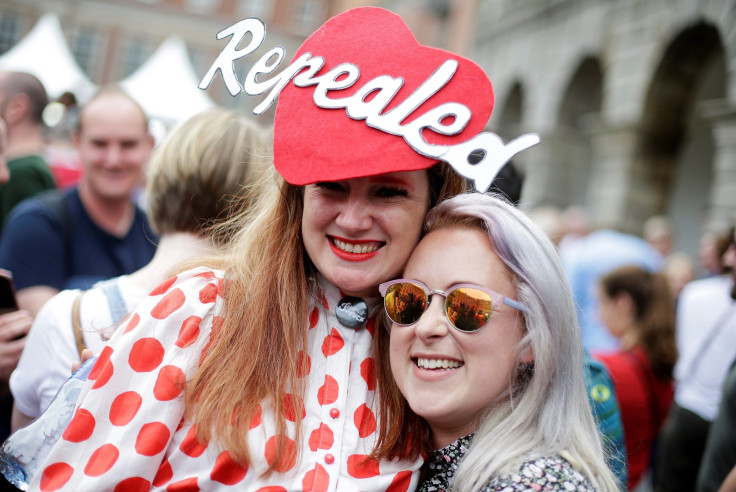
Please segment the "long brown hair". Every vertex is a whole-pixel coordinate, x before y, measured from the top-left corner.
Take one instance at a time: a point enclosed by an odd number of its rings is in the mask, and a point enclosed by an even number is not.
[[[224,294],[226,311],[220,327],[213,332],[209,346],[193,379],[189,383],[186,395],[187,417],[194,420],[198,441],[205,442],[216,437],[239,465],[250,465],[251,457],[247,437],[250,421],[263,402],[272,408],[277,435],[288,435],[284,411],[284,396],[289,393],[303,401],[306,388],[304,378],[300,378],[298,352],[307,347],[307,331],[305,327],[309,304],[309,280],[316,272],[304,249],[301,231],[303,204],[303,187],[288,184],[279,176],[272,172],[261,185],[263,197],[254,207],[244,212],[233,221],[242,224],[225,258],[213,264],[226,270],[227,280]],[[438,163],[428,170],[430,189],[430,206],[465,190],[465,182],[444,163]],[[294,457],[287,454],[282,440],[278,440],[279,446],[265,476],[282,468],[283,463]],[[301,448],[301,427],[297,419],[295,436],[297,447]]]
[[[603,290],[610,299],[622,293],[628,295],[632,300],[634,307],[634,318],[638,336],[638,345],[642,347],[656,376],[661,379],[670,379],[677,359],[677,350],[675,338],[675,310],[669,284],[662,274],[649,272],[639,266],[627,265],[616,269],[603,276],[600,281]]]

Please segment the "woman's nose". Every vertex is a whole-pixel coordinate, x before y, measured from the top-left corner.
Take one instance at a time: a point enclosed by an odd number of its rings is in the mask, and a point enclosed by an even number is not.
[[[355,232],[370,229],[372,222],[371,207],[369,201],[362,198],[351,193],[344,203],[344,207],[337,216],[336,223],[344,230],[350,232]]]
[[[444,313],[444,298],[439,295],[433,295],[429,306],[419,319],[415,326],[415,332],[418,337],[427,340],[447,335],[449,329],[448,322]]]

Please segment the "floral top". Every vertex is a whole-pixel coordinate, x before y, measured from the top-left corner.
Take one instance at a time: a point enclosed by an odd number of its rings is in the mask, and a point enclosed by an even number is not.
[[[549,491],[592,492],[596,490],[585,477],[574,469],[570,463],[560,456],[548,456],[537,458],[523,463],[517,471],[493,477],[488,485],[479,492]],[[472,433],[441,449],[435,451],[428,457],[424,470],[425,474],[416,492],[437,492],[450,490],[450,483],[473,438]]]
[[[254,416],[247,436],[253,458],[249,467],[239,466],[217,442],[197,442],[193,423],[184,418],[183,382],[192,378],[211,335],[223,321],[222,272],[199,268],[184,273],[154,289],[114,334],[96,362],[83,389],[76,414],[34,478],[30,490],[101,491],[165,490],[169,491],[236,490],[282,492],[304,490],[323,491],[382,491],[405,492],[416,485],[420,462],[367,460],[375,442],[378,427],[375,394],[375,364],[372,357],[373,321],[357,329],[342,326],[333,312],[341,296],[338,289],[321,278],[310,302],[310,313],[304,327],[308,332],[308,348],[300,354],[308,383],[304,400],[285,394],[287,423],[293,433],[293,422],[300,418],[304,432],[298,456],[293,435],[276,437],[271,407],[264,404]],[[278,472],[265,479],[260,476],[273,459],[277,439],[285,440],[287,450],[293,450],[293,459],[287,460]],[[378,299],[365,299],[369,306],[378,310]]]

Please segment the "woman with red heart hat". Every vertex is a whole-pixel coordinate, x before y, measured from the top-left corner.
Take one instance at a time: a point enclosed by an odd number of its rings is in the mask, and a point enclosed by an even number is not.
[[[377,285],[398,275],[421,235],[423,219],[429,208],[464,189],[466,182],[446,165],[415,151],[402,136],[383,131],[349,115],[345,108],[316,106],[318,89],[335,99],[352,94],[356,88],[334,89],[315,81],[284,86],[279,98],[274,125],[274,163],[279,174],[263,185],[262,202],[229,225],[236,231],[228,256],[204,261],[155,288],[115,333],[94,367],[69,425],[31,485],[39,490],[320,490],[408,490],[416,486],[420,460],[377,460],[371,455],[382,425],[391,412],[377,400],[374,352],[374,318],[381,309]],[[399,17],[379,8],[354,9],[330,20],[304,43],[294,59],[307,52],[325,58],[320,74],[345,63],[359,67],[361,82],[387,76],[401,83],[391,98],[383,98],[382,115],[401,110],[403,126],[449,101],[470,108],[472,115],[456,134],[449,135],[421,125],[422,139],[431,144],[453,146],[481,132],[490,115],[494,98],[488,78],[477,65],[451,53],[419,45]],[[429,92],[425,83],[447,59],[455,69],[451,77]],[[378,89],[362,95],[364,104],[389,93]]]

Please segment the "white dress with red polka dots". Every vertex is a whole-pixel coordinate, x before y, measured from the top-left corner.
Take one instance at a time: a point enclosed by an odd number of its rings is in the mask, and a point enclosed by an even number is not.
[[[193,376],[212,329],[222,322],[223,301],[220,295],[223,273],[199,268],[184,273],[156,288],[120,328],[100,354],[81,395],[78,409],[69,425],[34,479],[30,490],[98,491],[111,490],[122,492],[152,490],[181,491],[245,490],[250,491],[406,491],[416,486],[419,462],[365,460],[374,445],[377,430],[374,361],[372,356],[373,319],[357,331],[339,324],[333,310],[341,296],[337,288],[320,278],[321,292],[312,296],[308,326],[308,351],[300,355],[309,377],[305,402],[286,394],[288,420],[302,419],[303,436],[301,453],[266,480],[259,476],[273,459],[277,439],[269,409],[264,405],[253,419],[248,437],[253,459],[250,467],[240,467],[216,442],[202,443],[195,440],[193,423],[184,420],[182,383]],[[288,437],[287,450],[296,444]],[[376,300],[367,300],[376,311]]]

